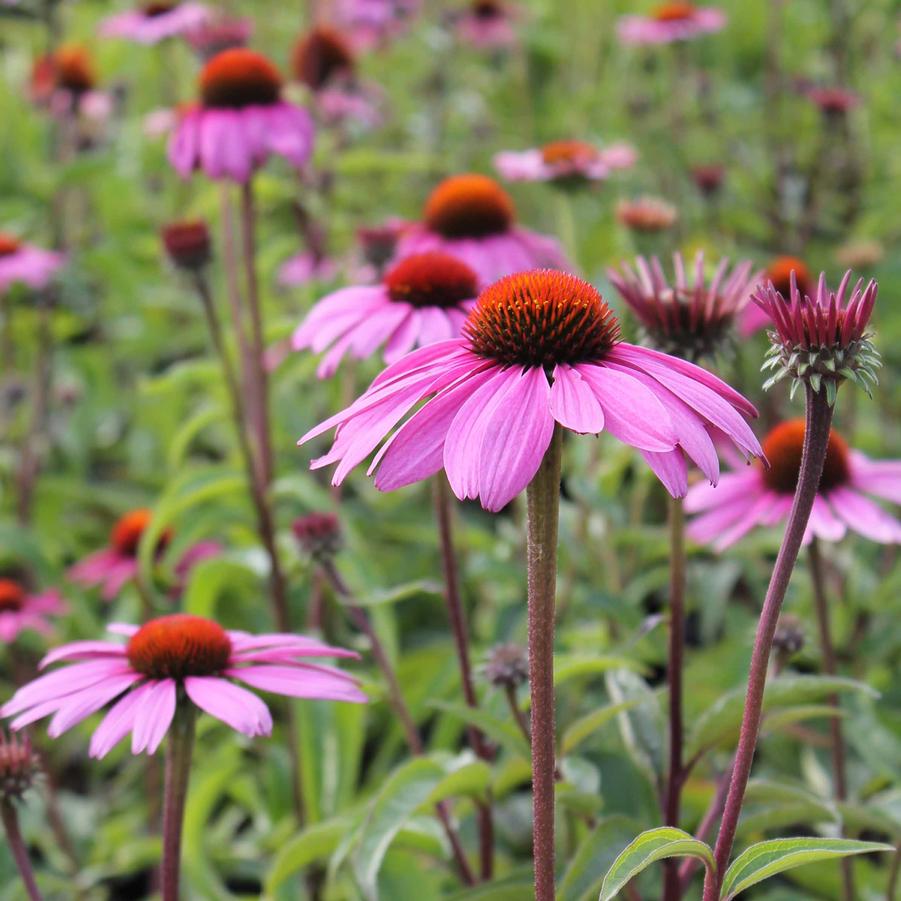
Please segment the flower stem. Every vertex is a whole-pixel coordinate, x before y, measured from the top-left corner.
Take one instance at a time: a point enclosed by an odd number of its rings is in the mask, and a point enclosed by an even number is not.
[[[799,478],[787,526],[772,574],[759,621],[750,663],[747,691],[738,745],[727,798],[715,848],[716,872],[705,877],[704,901],[717,901],[721,881],[730,857],[745,792],[753,761],[762,715],[763,700],[768,664],[781,607],[802,543],[823,470],[833,412],[824,390],[815,391],[808,385],[806,391],[806,426]]]
[[[192,704],[184,702],[179,704],[170,729],[166,754],[163,812],[163,843],[161,888],[163,901],[178,901],[179,893],[182,830],[195,730],[196,711]]]
[[[9,849],[15,861],[29,898],[33,901],[41,901],[42,896],[37,886],[28,853],[22,838],[18,823],[18,816],[14,805],[9,799],[5,798],[0,802],[0,813],[6,834]]]
[[[553,677],[554,620],[557,566],[557,544],[562,446],[562,431],[556,425],[554,434],[537,473],[527,488],[528,530],[527,558],[528,576],[528,630],[531,707],[531,749],[533,804],[533,844],[535,901],[553,901],[555,890],[554,854],[555,708]]]
[[[679,821],[681,791],[684,777],[682,764],[683,742],[683,666],[685,623],[685,593],[686,563],[684,529],[684,511],[682,498],[671,498],[670,506],[670,618],[668,661],[669,703],[669,769],[664,806],[665,825],[678,827]],[[665,863],[664,892],[664,901],[678,901],[681,895],[677,861],[673,859]]]
[[[444,475],[440,473],[434,480],[435,509],[438,526],[445,586],[445,598],[457,653],[465,702],[470,709],[478,709],[479,705],[475,689],[469,650],[469,636],[465,612],[460,593],[456,557],[453,538],[451,496]],[[490,801],[478,804],[481,874],[484,879],[490,879],[493,871],[494,844],[492,811]],[[494,758],[482,732],[469,724],[467,731],[469,743],[478,757],[488,762]]]
[[[386,682],[390,704],[401,723],[410,752],[416,757],[424,755],[424,747],[413,717],[403,695],[395,669],[384,647],[365,610],[355,603],[352,593],[332,560],[320,560],[320,569],[335,592],[344,603],[351,621],[368,638],[373,657]],[[465,883],[470,886],[476,882],[459,838],[453,826],[446,802],[440,802],[435,808],[450,843],[458,868]]]
[[[829,676],[835,676],[838,670],[836,657],[831,634],[830,619],[822,559],[818,542],[814,537],[808,549],[814,602],[819,633],[824,672]],[[830,717],[831,751],[835,799],[840,802],[847,801],[847,781],[844,743],[840,717]],[[850,859],[846,858],[840,861],[841,865],[844,897],[845,901],[854,901],[855,895],[853,870]],[[838,695],[832,695],[828,700],[829,704],[838,711],[840,706]]]

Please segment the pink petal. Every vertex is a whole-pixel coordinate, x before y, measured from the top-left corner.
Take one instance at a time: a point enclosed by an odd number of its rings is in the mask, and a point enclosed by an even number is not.
[[[826,496],[833,511],[851,529],[871,540],[882,543],[901,543],[901,523],[872,501],[855,491],[847,488],[837,488],[828,492]]]
[[[92,736],[89,748],[89,756],[96,758],[102,758],[132,729],[137,715],[147,695],[152,687],[149,683],[144,683],[126,695],[113,706],[104,718]]]
[[[688,489],[687,466],[682,450],[678,448],[665,453],[659,453],[641,450],[641,454],[672,497],[677,498],[684,497]]]
[[[554,431],[555,423],[549,409],[550,387],[543,368],[527,368],[504,395],[502,404],[496,407],[486,416],[479,456],[479,495],[483,508],[493,512],[502,509],[527,486],[537,472]]]
[[[653,391],[639,381],[623,372],[606,367],[590,364],[580,364],[575,368],[592,389],[604,412],[605,418],[605,429],[621,441],[634,447],[655,452],[668,452],[675,448],[677,439],[668,413]]]
[[[48,727],[48,735],[55,738],[67,730],[98,710],[121,693],[143,678],[139,673],[131,673],[106,680],[99,685],[67,697],[59,707]]]
[[[332,674],[308,670],[287,666],[257,666],[230,670],[225,673],[257,689],[298,698],[361,702],[368,700],[355,684]]]
[[[200,708],[237,731],[249,736],[270,735],[272,728],[272,720],[268,708],[256,695],[219,677],[195,677],[184,679],[185,689],[190,699]]]
[[[603,409],[591,389],[575,368],[562,364],[555,367],[550,393],[549,406],[551,415],[564,427],[581,434],[596,434],[604,429],[605,419]]]
[[[143,703],[135,715],[131,747],[133,755],[146,751],[152,755],[161,743],[174,717],[176,706],[177,687],[175,679],[168,679],[146,683],[150,686]]]
[[[44,669],[49,665],[61,660],[72,659],[92,659],[112,657],[124,657],[126,652],[126,646],[105,641],[78,641],[63,645],[52,650],[43,657],[39,664],[39,669]]]

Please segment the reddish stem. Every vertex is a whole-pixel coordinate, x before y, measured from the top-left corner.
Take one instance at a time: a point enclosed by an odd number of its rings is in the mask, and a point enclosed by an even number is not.
[[[179,894],[182,830],[194,739],[196,712],[192,704],[183,701],[179,706],[170,728],[166,753],[163,816],[163,842],[161,888],[163,901],[178,901]]]
[[[0,813],[6,834],[8,846],[18,869],[29,898],[33,901],[41,901],[42,897],[36,883],[29,856],[20,832],[17,812],[12,802],[5,798],[0,802]]]

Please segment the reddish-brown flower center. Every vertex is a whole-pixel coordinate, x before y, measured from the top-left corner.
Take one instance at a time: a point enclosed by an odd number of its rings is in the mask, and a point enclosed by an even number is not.
[[[438,251],[432,251],[411,256],[401,261],[388,271],[383,281],[392,301],[406,303],[418,307],[454,308],[459,306],[461,302],[475,297],[477,293],[477,275],[469,266],[451,255]]]
[[[696,12],[696,8],[693,4],[685,2],[671,2],[664,3],[657,7],[653,14],[653,18],[660,22],[683,21],[693,18]]]
[[[318,26],[300,37],[294,48],[292,56],[292,67],[295,78],[313,90],[319,90],[326,86],[333,78],[352,74],[355,66],[354,52],[344,37],[337,30],[323,26]]]
[[[21,246],[21,243],[15,238],[8,234],[0,232],[0,257],[8,256],[17,252]]]
[[[199,269],[209,262],[211,251],[211,244],[209,230],[205,222],[200,220],[173,223],[164,227],[161,233],[165,250],[174,265],[186,269]]]
[[[763,467],[762,471],[765,484],[772,490],[784,494],[793,494],[799,478],[805,429],[804,419],[796,419],[781,423],[768,434],[762,444],[765,456],[769,462],[769,468]],[[829,436],[825,464],[819,487],[821,491],[832,489],[848,482],[850,476],[848,444],[832,429]]]
[[[142,508],[131,511],[123,515],[115,524],[110,534],[110,544],[116,551],[125,556],[135,556],[143,533],[149,524],[153,515],[151,510]],[[162,549],[172,539],[171,530],[167,529],[160,538],[158,550]]]
[[[773,282],[775,288],[784,298],[788,299],[790,294],[790,280],[791,272],[794,271],[798,287],[802,295],[811,295],[813,288],[810,273],[806,265],[801,259],[790,256],[781,256],[774,259],[768,267],[766,273],[767,278]]]
[[[463,328],[474,352],[507,365],[542,366],[549,369],[559,363],[593,362],[601,359],[621,337],[617,319],[598,291],[590,284],[570,274],[553,270],[534,270],[505,277],[483,291]]]
[[[237,47],[222,51],[207,62],[200,75],[200,91],[203,104],[208,107],[219,108],[240,108],[253,105],[271,105],[279,100],[282,83],[281,76],[276,67],[263,55],[243,47]]]
[[[481,20],[494,20],[502,17],[504,13],[503,5],[497,0],[475,0],[471,6],[472,15]]]
[[[563,140],[549,143],[543,146],[541,151],[543,162],[548,165],[575,166],[593,162],[600,156],[597,148],[590,144],[578,141]]]
[[[0,612],[11,611],[17,611],[21,609],[24,603],[26,595],[24,588],[16,581],[8,578],[0,578]]]
[[[52,54],[41,57],[35,62],[32,72],[31,81],[32,90],[42,97],[55,89],[67,90],[74,94],[82,94],[93,89],[96,83],[96,75],[93,62],[87,50],[79,46],[70,45],[61,47]]]
[[[429,229],[449,239],[462,238],[479,238],[508,231],[515,219],[515,208],[509,195],[491,178],[478,174],[464,174],[447,178],[435,188],[427,201],[424,211],[424,219]]]
[[[185,614],[173,614],[151,620],[141,627],[129,640],[126,651],[129,662],[136,671],[155,679],[171,678],[180,679],[189,676],[206,676],[218,674],[227,668],[232,652],[232,644],[225,630],[215,622],[201,617]]]
[[[178,6],[178,2],[153,2],[142,5],[142,12],[145,17],[151,18],[163,15],[170,12]]]

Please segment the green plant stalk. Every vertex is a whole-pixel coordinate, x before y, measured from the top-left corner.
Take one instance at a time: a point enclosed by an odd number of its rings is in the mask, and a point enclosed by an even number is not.
[[[718,901],[720,883],[728,865],[759,733],[768,665],[775,632],[784,597],[795,565],[823,471],[833,413],[824,390],[816,391],[808,384],[806,388],[806,424],[799,478],[788,522],[763,605],[751,658],[744,712],[731,780],[715,848],[716,874],[708,873],[705,879],[703,901]]]
[[[553,437],[538,471],[527,489],[528,527],[527,558],[528,580],[528,631],[531,709],[531,750],[533,809],[533,849],[535,901],[553,901],[555,894],[555,830],[554,819],[555,751],[555,703],[553,679],[553,663],[560,481],[562,448],[562,432],[559,425],[555,425]]]
[[[823,662],[824,672],[829,676],[837,676],[838,666],[832,637],[822,558],[818,541],[814,537],[808,549],[814,602]],[[837,715],[829,720],[830,730],[833,784],[835,797],[839,803],[847,800],[847,780],[844,742],[840,717]],[[840,862],[841,866],[844,901],[856,901],[852,862],[850,858],[843,858]],[[828,700],[830,705],[838,712],[840,708],[839,697],[834,694]]]
[[[190,702],[181,699],[170,729],[166,753],[163,811],[163,845],[161,875],[161,888],[163,901],[178,901],[179,895],[182,832],[195,732],[196,710]]]

